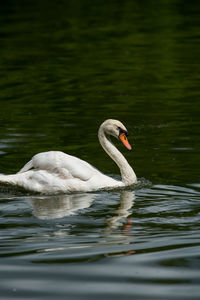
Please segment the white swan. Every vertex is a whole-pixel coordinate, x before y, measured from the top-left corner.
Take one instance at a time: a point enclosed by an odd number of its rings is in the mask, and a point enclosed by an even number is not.
[[[98,134],[99,140],[103,148],[112,159],[113,159],[120,169],[122,181],[119,181],[105,175],[88,163],[78,158],[59,151],[52,151],[36,154],[17,174],[11,175],[0,175],[0,183],[9,184],[21,187],[29,191],[42,193],[45,194],[68,193],[75,192],[88,192],[106,188],[124,187],[136,183],[137,179],[133,170],[124,157],[112,143],[109,138],[110,135],[120,139],[127,148],[131,151],[131,147],[128,142],[127,135],[127,131],[124,125],[120,121],[109,119],[102,123],[99,129]]]

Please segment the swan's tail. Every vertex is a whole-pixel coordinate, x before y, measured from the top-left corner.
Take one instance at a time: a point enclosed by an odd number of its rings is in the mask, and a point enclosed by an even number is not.
[[[31,160],[16,174],[8,175],[0,173],[0,185],[1,183],[10,184],[17,184],[19,183],[21,178],[23,178],[18,174],[23,173],[31,169],[33,166],[32,160]]]
[[[28,190],[29,187],[29,185],[27,189],[27,183],[28,179],[26,178],[28,174],[28,171],[27,173],[15,174],[8,175],[2,174],[0,174],[0,193],[3,192],[7,192],[12,191],[12,192],[24,190]],[[30,172],[32,172],[31,170]]]
[[[0,185],[3,184],[15,184],[16,182],[16,175],[10,175],[0,174]]]
[[[33,169],[33,163],[31,159],[29,162],[24,165],[24,167],[17,173],[23,173],[31,169],[32,167]]]
[[[4,174],[0,174],[0,187],[5,184],[6,186],[8,185],[12,185],[17,187],[21,187],[26,189],[28,187],[29,189],[29,185],[27,185],[27,183],[29,180],[29,172],[26,171],[29,171],[32,167],[33,169],[33,163],[31,159],[18,173],[9,175]]]

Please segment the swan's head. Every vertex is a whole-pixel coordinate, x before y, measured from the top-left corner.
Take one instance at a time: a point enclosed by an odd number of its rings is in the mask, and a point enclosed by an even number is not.
[[[103,131],[106,135],[110,135],[116,137],[114,138],[120,139],[127,149],[130,150],[132,149],[128,141],[127,137],[128,133],[126,128],[120,121],[111,119],[107,119],[109,120],[104,121],[100,127],[100,130],[104,130]]]

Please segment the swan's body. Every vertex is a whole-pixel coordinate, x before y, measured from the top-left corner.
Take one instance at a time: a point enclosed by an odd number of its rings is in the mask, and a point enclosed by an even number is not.
[[[88,163],[78,158],[59,151],[50,151],[37,154],[16,174],[12,175],[6,175],[0,174],[0,183],[5,183],[14,185],[25,188],[25,189],[33,192],[37,192],[45,194],[65,193],[78,192],[88,192],[106,188],[124,187],[136,183],[137,179],[135,174],[125,158],[111,142],[108,136],[111,135],[121,139],[125,145],[129,150],[131,149],[127,139],[127,131],[123,124],[116,120],[107,120],[100,126],[98,134],[99,140],[103,148],[119,167],[121,172],[122,182],[105,175]]]

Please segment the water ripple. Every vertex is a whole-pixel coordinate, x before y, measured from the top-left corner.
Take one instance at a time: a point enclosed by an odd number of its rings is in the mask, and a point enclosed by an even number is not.
[[[141,189],[83,194],[51,196],[52,197],[30,195],[6,197],[2,195],[0,206],[0,218],[1,242],[0,259],[2,263],[2,272],[0,287],[4,292],[10,289],[19,296],[28,293],[36,285],[41,296],[48,285],[49,298],[53,299],[58,295],[51,287],[54,279],[60,286],[59,296],[67,292],[73,296],[78,293],[75,287],[82,282],[87,285],[87,291],[81,284],[80,291],[82,297],[91,297],[98,292],[103,298],[106,282],[109,282],[106,292],[118,299],[123,288],[123,296],[129,298],[133,292],[139,297],[148,297],[147,288],[153,292],[154,297],[165,297],[172,300],[175,295],[181,299],[187,299],[191,289],[193,290],[193,299],[198,299],[198,286],[200,282],[199,270],[200,232],[200,219],[199,208],[200,194],[196,185],[186,187],[163,185],[148,186]],[[19,269],[18,264],[23,261],[28,263],[23,270]],[[66,277],[70,287],[66,286],[62,276]],[[12,263],[12,273],[9,267]],[[69,265],[66,270],[65,264]],[[154,287],[158,288],[156,293]]]

